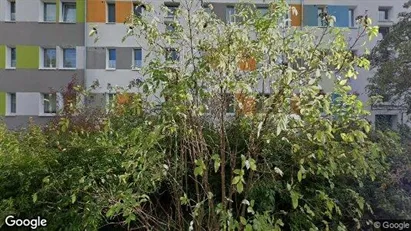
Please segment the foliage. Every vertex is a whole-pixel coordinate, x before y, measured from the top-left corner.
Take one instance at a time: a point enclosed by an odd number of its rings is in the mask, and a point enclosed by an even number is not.
[[[372,65],[377,68],[377,73],[369,79],[369,85],[368,87],[370,96],[382,96],[384,101],[390,101],[401,106],[405,106],[409,114],[411,111],[411,98],[409,91],[411,88],[411,83],[408,78],[411,74],[411,41],[409,36],[411,33],[411,13],[409,12],[400,13],[398,22],[390,28],[390,31],[383,39],[373,50],[370,57],[371,57]],[[404,6],[405,8],[409,8],[411,4],[409,0]]]
[[[0,157],[0,191],[0,205],[4,212],[27,216],[43,215],[51,221],[49,229],[93,229],[113,224],[124,228],[159,230],[351,230],[360,226],[363,213],[369,210],[361,190],[355,187],[365,180],[372,180],[382,171],[386,150],[378,143],[369,138],[370,124],[364,119],[367,114],[357,96],[350,94],[351,88],[347,85],[348,79],[356,77],[356,68],[368,68],[368,61],[363,57],[353,57],[342,30],[330,27],[298,30],[286,27],[284,16],[290,7],[283,1],[270,3],[270,12],[263,16],[250,4],[239,5],[237,12],[238,22],[225,24],[214,14],[210,14],[195,1],[182,1],[174,19],[164,22],[148,3],[144,16],[131,17],[126,39],[137,37],[147,45],[145,65],[140,71],[145,80],[137,85],[140,94],[124,105],[114,104],[114,108],[100,120],[92,120],[84,125],[71,122],[86,109],[66,110],[68,114],[44,133],[33,125],[26,132],[14,133],[1,128]],[[261,81],[268,85],[270,95],[263,99],[258,110],[253,106],[257,97],[255,89]],[[375,36],[376,27],[371,27],[368,22],[360,27],[357,40]],[[336,98],[329,94],[320,94],[319,83],[325,78],[332,82]],[[181,55],[179,59],[168,59],[172,47]],[[164,23],[173,23],[174,31],[163,32]],[[235,115],[225,113],[234,106]],[[161,99],[152,101],[153,95]]]

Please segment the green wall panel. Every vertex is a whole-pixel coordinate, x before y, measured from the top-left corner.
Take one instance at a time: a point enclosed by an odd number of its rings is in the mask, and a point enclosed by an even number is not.
[[[76,0],[76,11],[77,13],[76,18],[76,22],[79,23],[84,23],[85,21],[85,0]]]
[[[0,69],[4,69],[5,68],[6,58],[6,46],[4,45],[0,45]]]
[[[56,22],[59,22],[60,20],[59,16],[60,14],[60,3],[61,5],[60,0],[56,0]]]
[[[39,47],[37,46],[16,46],[17,58],[16,68],[19,69],[19,68],[24,69],[38,69],[39,67]]]
[[[6,93],[4,92],[0,92],[0,116],[4,116],[6,113]]]

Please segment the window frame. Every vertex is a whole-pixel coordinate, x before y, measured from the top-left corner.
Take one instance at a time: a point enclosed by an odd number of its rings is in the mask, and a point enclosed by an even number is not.
[[[116,48],[106,48],[106,70],[116,70],[117,66],[117,53]],[[114,67],[110,67],[110,50],[114,50],[115,54],[114,52],[115,58],[114,60],[115,64],[114,62]]]
[[[320,27],[324,27],[328,26],[323,24],[325,23],[324,20],[321,19],[319,15],[322,13],[326,13],[327,11],[327,7],[325,6],[318,6],[317,11],[317,26]]]
[[[16,69],[17,59],[17,51],[16,47],[8,46],[6,48],[6,64],[5,69],[14,70]],[[15,59],[14,61],[14,65],[13,67],[12,51],[14,50]]]
[[[57,69],[58,65],[58,52],[57,54],[58,49],[55,47],[41,47],[40,58],[41,62],[40,69],[50,69],[52,70]],[[55,52],[55,65],[52,67],[47,67],[45,66],[46,62],[46,56],[47,50],[54,50]]]
[[[355,8],[349,8],[348,11],[348,27],[351,28],[356,28],[355,17]]]
[[[77,4],[78,3],[74,2],[61,1],[60,4],[60,17],[59,21],[63,23],[71,23],[75,24],[77,21]],[[74,20],[72,21],[66,21],[65,18],[65,11],[66,13],[65,5],[74,5],[75,9],[74,14]]]
[[[380,26],[378,29],[378,33],[381,34],[383,40],[385,38],[390,31],[390,27],[388,26]],[[385,35],[384,33],[380,33],[383,31],[386,30]]]
[[[144,12],[145,7],[144,4],[143,4],[139,2],[133,2],[132,7],[132,14],[137,17],[142,17],[142,16]],[[137,11],[140,10],[140,12]]]
[[[384,7],[379,7],[378,10],[378,21],[383,22],[390,21],[390,16],[389,18],[390,14],[389,16],[390,12],[390,8]],[[381,14],[379,13],[384,12],[384,17],[385,18],[381,19]]]
[[[109,24],[115,24],[116,22],[116,2],[114,1],[107,1],[106,4],[106,23]],[[110,6],[113,6],[114,8],[114,10],[113,21],[110,21]]]
[[[165,60],[167,61],[178,62],[179,62],[181,57],[180,52],[176,51],[178,50],[174,48],[166,48]],[[175,52],[176,56],[176,59],[174,59],[173,53]]]
[[[6,96],[6,116],[15,116],[17,113],[17,93],[15,92],[8,92]],[[14,102],[12,101],[14,98]],[[11,96],[14,95],[14,97]],[[14,107],[13,106],[14,104]],[[14,109],[14,112],[13,110]]]
[[[77,69],[77,52],[76,48],[72,48],[71,46],[71,48],[67,47],[68,48],[61,48],[61,52],[62,56],[61,58],[62,62],[61,68],[64,69]],[[65,64],[66,58],[65,54],[66,56],[66,51],[68,51],[69,50],[74,50],[74,67],[66,67]]]
[[[166,15],[165,16],[166,19],[175,19],[176,15],[176,12],[180,6],[178,3],[165,3],[164,5],[168,10]]]
[[[16,0],[7,0],[6,5],[7,3],[7,10],[6,21],[9,22],[16,22]],[[14,13],[13,11],[14,8]]]
[[[40,93],[40,116],[55,116],[60,109],[59,104],[60,106],[61,97],[60,93],[54,92],[52,93]],[[47,112],[45,109],[46,95],[50,96],[51,95],[55,95],[55,111],[53,110],[50,111],[52,112]],[[53,109],[52,105],[50,105],[49,104],[48,109]],[[48,98],[47,101],[48,99],[50,103],[50,101]]]
[[[57,6],[56,2],[45,1],[43,2],[42,3],[42,10],[43,14],[42,17],[41,22],[48,23],[56,23],[57,19]],[[54,5],[55,9],[54,10],[54,20],[46,20],[47,14],[48,16],[47,11],[47,5]]]
[[[133,64],[132,69],[134,70],[138,70],[142,68],[143,66],[143,52],[142,48],[138,47],[139,48],[133,48],[133,53],[132,51],[133,55],[132,60]],[[136,65],[136,52],[138,49],[141,53],[141,55],[140,66]]]
[[[237,22],[236,11],[235,6],[229,5],[227,5],[225,10],[226,22],[230,24],[232,23],[236,23]],[[229,14],[230,11],[228,10],[232,10],[233,11],[232,14]]]

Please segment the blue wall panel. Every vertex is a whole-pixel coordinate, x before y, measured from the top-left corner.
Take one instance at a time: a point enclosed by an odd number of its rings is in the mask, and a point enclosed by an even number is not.
[[[304,18],[303,25],[306,26],[318,26],[318,7],[315,5],[304,5]]]
[[[336,23],[333,25],[336,27],[348,27],[349,25],[349,14],[348,16],[349,7],[347,6],[334,6],[330,5],[329,7],[328,5],[328,13],[336,17]]]

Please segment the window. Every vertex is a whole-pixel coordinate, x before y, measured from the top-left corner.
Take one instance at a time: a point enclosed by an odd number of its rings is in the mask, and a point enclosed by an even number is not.
[[[178,5],[166,5],[166,6],[168,10],[167,15],[166,17],[169,18],[174,18],[176,14],[177,8],[178,10]]]
[[[285,22],[285,25],[283,26],[287,27],[290,26],[290,10],[289,12],[283,15],[278,19],[278,23],[281,24]]]
[[[145,6],[139,3],[134,3],[133,6],[133,11],[135,16],[140,17],[142,16],[143,11],[145,8]]]
[[[8,47],[7,54],[7,65],[5,65],[9,68],[15,68],[16,66],[16,48],[12,47],[10,47],[9,49]]]
[[[203,4],[202,6],[205,12],[209,14],[211,14],[212,13],[212,9],[210,8],[210,4]]]
[[[379,27],[379,32],[382,36],[382,38],[386,38],[385,37],[389,32],[389,27]]]
[[[236,14],[235,9],[233,6],[228,6],[226,9],[226,21],[229,23],[235,23],[236,21],[235,12]]]
[[[326,26],[326,23],[324,19],[323,21],[323,16],[326,12],[325,7],[318,7],[318,13],[317,11],[318,15],[317,13],[318,19],[318,26],[323,27],[321,26]]]
[[[165,24],[166,28],[166,32],[174,32],[175,31],[175,27],[173,23],[171,22],[166,22]]]
[[[395,115],[376,115],[375,118],[375,123],[376,129],[380,130],[393,129],[394,129],[397,122],[397,116]]]
[[[68,49],[63,49],[63,68],[76,68],[76,49],[74,48],[66,48]]]
[[[110,23],[115,23],[116,14],[115,9],[115,3],[107,3],[107,22]]]
[[[10,21],[14,21],[16,20],[15,16],[16,12],[16,2],[14,1],[10,1]]]
[[[166,60],[169,61],[179,61],[179,57],[180,58],[178,53],[176,49],[171,48],[167,48],[169,49],[166,49]]]
[[[385,21],[389,20],[389,9],[387,8],[379,8],[379,21]]]
[[[56,4],[54,3],[46,3],[45,1],[44,6],[44,14],[43,21],[46,22],[55,22],[56,20]]]
[[[142,66],[142,49],[140,48],[136,48],[138,49],[134,49],[134,52],[133,57],[134,55],[134,59],[133,62],[134,60],[133,67],[136,68],[141,68]]]
[[[56,68],[56,49],[54,48],[44,48],[43,51],[43,67],[46,68]]]
[[[355,19],[354,14],[354,9],[349,9],[348,14],[348,18],[349,20],[348,25],[350,28],[355,27],[355,21],[354,17]]]
[[[113,106],[113,103],[116,101],[114,101],[116,98],[116,93],[108,93],[106,96],[106,106],[110,107],[109,108]]]
[[[49,93],[45,94],[42,94],[43,104],[43,113],[45,114],[49,114],[56,113],[57,111],[57,94],[55,93]]]
[[[63,22],[74,23],[76,22],[76,3],[68,2],[63,2],[62,5],[62,16],[63,16],[62,20]]]
[[[266,15],[268,12],[268,7],[258,7],[257,9],[260,13],[262,15]]]
[[[116,67],[116,49],[107,49],[107,69],[115,69]]]
[[[8,111],[6,111],[10,114],[15,114],[16,112],[16,93],[8,93]]]
[[[235,104],[234,95],[232,94],[226,94],[225,101],[226,105],[225,109],[226,107],[226,113],[235,113]]]

